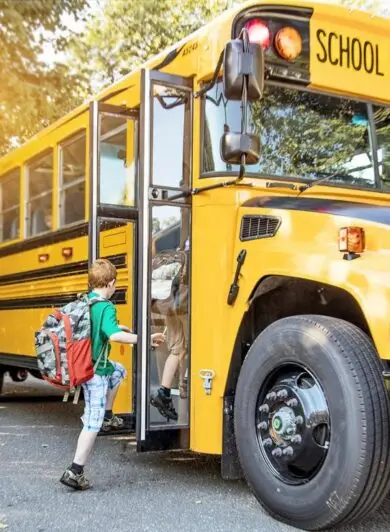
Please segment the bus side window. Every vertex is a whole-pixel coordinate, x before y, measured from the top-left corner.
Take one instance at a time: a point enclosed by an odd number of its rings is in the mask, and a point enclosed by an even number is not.
[[[379,172],[382,182],[383,188],[390,189],[390,107],[376,107],[374,110],[374,118],[377,136],[378,154]]]
[[[0,177],[0,243],[10,241],[19,238],[19,233],[20,211],[19,207],[20,201],[20,169],[10,171],[7,175]]]
[[[86,150],[86,137],[85,133],[81,133],[60,145],[60,223],[60,227],[85,220],[85,172]]]
[[[35,236],[48,231],[52,230],[52,200],[53,178],[53,152],[51,151],[45,155],[38,158],[26,165],[26,175],[27,179],[26,184],[26,237]]]

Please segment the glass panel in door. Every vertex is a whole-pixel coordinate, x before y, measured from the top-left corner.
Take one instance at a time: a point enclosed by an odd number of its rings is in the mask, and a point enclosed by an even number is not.
[[[151,300],[151,332],[164,332],[167,342],[160,347],[151,349],[149,355],[149,392],[150,396],[149,427],[169,424],[182,426],[188,424],[188,387],[189,291],[189,208],[170,205],[152,206],[152,252],[151,269],[149,277]]]

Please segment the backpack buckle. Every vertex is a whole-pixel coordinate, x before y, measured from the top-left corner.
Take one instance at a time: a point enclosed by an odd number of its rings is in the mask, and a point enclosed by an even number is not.
[[[65,391],[63,398],[63,402],[68,402],[68,400],[70,395],[73,395],[73,404],[77,404],[78,403],[81,391],[81,385],[77,385],[79,386],[68,389],[70,390]]]

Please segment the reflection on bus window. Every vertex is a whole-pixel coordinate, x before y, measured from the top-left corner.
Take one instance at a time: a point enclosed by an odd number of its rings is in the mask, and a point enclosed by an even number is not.
[[[26,217],[26,236],[33,236],[52,230],[52,200],[53,166],[53,152],[44,156],[34,161],[26,167],[27,186]]]
[[[17,169],[0,178],[0,242],[4,242],[13,240],[19,238],[20,211],[19,207],[20,199],[20,170]]]
[[[263,100],[251,104],[249,116],[249,130],[259,135],[261,140],[261,158],[259,164],[248,166],[247,171],[262,175],[311,180],[332,175],[331,183],[361,187],[375,187],[375,180],[366,104],[334,97],[267,85]],[[215,172],[238,171],[238,167],[230,167],[223,162],[220,156],[220,139],[225,131],[240,131],[240,102],[227,102],[223,96],[221,82],[206,95],[203,158],[203,172]]]
[[[60,146],[60,227],[65,226],[85,219],[85,170],[86,148],[86,137],[84,132]]]
[[[174,187],[188,186],[189,178],[191,137],[190,132],[190,99],[185,91],[158,85],[154,85],[153,114],[153,157],[152,178],[153,184]]]
[[[151,323],[153,332],[165,332],[167,340],[165,344],[151,352],[149,389],[150,395],[150,406],[149,417],[151,425],[162,425],[168,423],[188,424],[188,369],[189,293],[188,275],[189,261],[189,209],[165,205],[159,205],[152,208],[152,256],[150,278],[151,308]]]
[[[101,116],[100,131],[100,203],[133,206],[135,205],[135,171],[136,167],[135,154],[135,122],[124,117],[103,114]]]
[[[388,189],[390,186],[390,108],[379,107],[374,109],[374,119],[376,127],[378,151],[379,174],[381,178],[383,186]]]

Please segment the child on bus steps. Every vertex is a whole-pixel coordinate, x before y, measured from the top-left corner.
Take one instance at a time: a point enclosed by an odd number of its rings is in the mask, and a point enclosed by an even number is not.
[[[112,407],[120,385],[126,375],[125,369],[121,364],[108,360],[110,348],[109,341],[127,344],[137,344],[137,335],[132,333],[127,327],[118,324],[115,305],[109,301],[114,294],[117,274],[115,266],[109,261],[105,259],[97,259],[89,270],[89,284],[92,291],[88,294],[89,298],[99,297],[103,300],[96,303],[90,309],[91,319],[92,360],[94,364],[98,363],[95,369],[95,374],[93,378],[82,385],[84,394],[85,405],[82,420],[84,426],[79,436],[76,451],[72,465],[66,469],[60,480],[61,483],[78,490],[86,490],[91,486],[84,474],[84,467],[91,453],[98,434],[100,430],[107,431],[123,427],[123,420],[112,413]],[[158,333],[151,335],[151,342],[152,346],[158,346],[165,341],[164,335]]]

